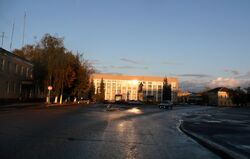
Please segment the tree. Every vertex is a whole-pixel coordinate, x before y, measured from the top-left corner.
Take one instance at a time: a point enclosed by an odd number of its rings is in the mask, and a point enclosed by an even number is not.
[[[38,92],[43,92],[43,96],[45,96],[47,92],[47,88],[49,85],[53,86],[53,93],[56,97],[61,96],[60,103],[62,100],[62,95],[80,97],[87,95],[89,84],[89,80],[90,74],[94,72],[94,68],[85,60],[83,59],[82,54],[76,54],[68,50],[64,47],[63,38],[56,37],[49,34],[45,34],[42,38],[39,43],[32,45],[27,45],[20,49],[15,50],[14,53],[26,59],[31,61],[34,65],[33,73],[34,75],[34,82]]]
[[[143,101],[143,83],[141,82],[138,87],[137,98],[137,100],[142,101]]]
[[[83,59],[83,54],[78,54],[76,55],[78,63],[77,66],[77,77],[75,83],[76,81],[76,86],[74,90],[74,94],[79,98],[89,99],[89,91],[91,83],[90,77],[91,75],[94,71],[94,69],[92,69],[92,67],[87,61]]]
[[[102,103],[105,99],[105,85],[102,77],[100,84],[100,90],[99,95],[99,99]]]
[[[247,89],[246,87],[247,95],[246,94],[247,97],[247,103],[250,104],[250,87],[248,87]]]
[[[166,100],[171,100],[172,99],[171,95],[172,97],[171,92],[171,86],[172,85],[168,84],[168,79],[166,78],[164,78],[163,85],[163,101]]]
[[[138,87],[138,93],[142,93],[143,91],[143,83],[141,82]]]
[[[233,90],[231,94],[232,100],[232,102],[238,106],[242,106],[247,104],[247,95],[239,86],[237,89]]]
[[[89,86],[88,97],[88,98],[90,101],[94,101],[95,93],[95,88],[93,79],[92,78]]]

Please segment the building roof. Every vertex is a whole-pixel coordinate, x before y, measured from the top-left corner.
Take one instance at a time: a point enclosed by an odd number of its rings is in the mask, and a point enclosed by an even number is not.
[[[33,66],[33,63],[30,61],[24,58],[12,53],[13,52],[10,52],[0,47],[0,53],[5,54],[5,55],[13,57],[23,61],[27,63],[28,63],[28,64]]]
[[[216,93],[220,91],[228,92],[232,91],[228,88],[224,87],[219,87],[206,91],[209,93]]]
[[[111,74],[94,74],[93,73],[92,78],[99,79],[104,78],[102,79],[124,80],[131,80],[146,81],[150,81],[163,82],[164,78],[165,77],[155,76],[131,76],[127,75]],[[177,78],[171,77],[167,77],[167,79],[171,82],[178,82]]]

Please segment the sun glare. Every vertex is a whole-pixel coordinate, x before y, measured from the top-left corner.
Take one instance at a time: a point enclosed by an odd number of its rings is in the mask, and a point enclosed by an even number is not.
[[[138,80],[132,80],[127,82],[132,85],[137,85],[138,84]]]

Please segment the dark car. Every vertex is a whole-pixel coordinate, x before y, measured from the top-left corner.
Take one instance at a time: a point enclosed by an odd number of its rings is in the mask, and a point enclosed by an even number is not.
[[[172,109],[173,107],[173,103],[170,101],[165,101],[159,104],[158,105],[160,109]]]

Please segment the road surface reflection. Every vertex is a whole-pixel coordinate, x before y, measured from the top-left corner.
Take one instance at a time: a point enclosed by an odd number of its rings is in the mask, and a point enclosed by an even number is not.
[[[142,112],[139,108],[133,107],[135,108],[128,109],[127,112],[137,114],[142,114]]]

